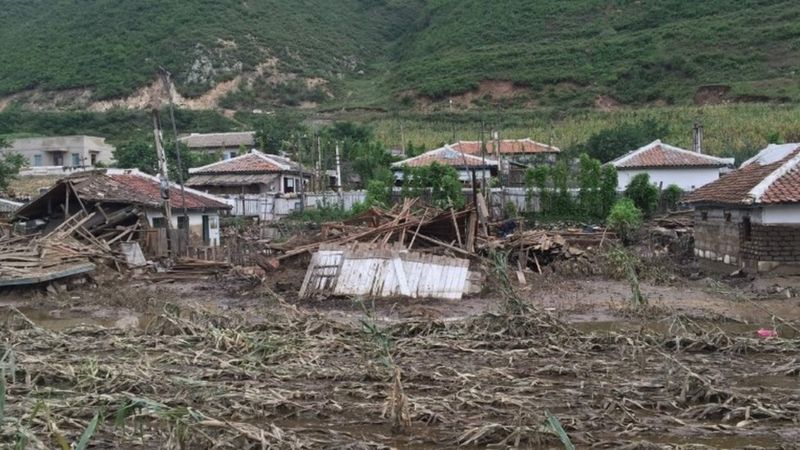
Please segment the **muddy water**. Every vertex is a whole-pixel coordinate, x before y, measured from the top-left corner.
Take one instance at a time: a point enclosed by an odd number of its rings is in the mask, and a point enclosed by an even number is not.
[[[50,330],[59,331],[80,326],[100,326],[109,328],[132,329],[144,329],[152,318],[152,315],[133,312],[128,310],[117,308],[102,308],[98,309],[80,308],[61,309],[26,307],[18,308],[18,310],[37,325]],[[0,308],[0,316],[11,312]]]

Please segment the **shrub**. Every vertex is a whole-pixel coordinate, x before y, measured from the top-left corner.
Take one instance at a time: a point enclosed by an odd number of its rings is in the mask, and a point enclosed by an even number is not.
[[[672,210],[676,209],[679,202],[683,194],[683,190],[678,186],[674,184],[670,184],[665,190],[661,192],[660,204],[667,210]]]
[[[630,243],[642,224],[642,212],[636,206],[632,200],[628,198],[624,198],[616,203],[613,207],[606,221],[606,225],[617,234],[623,243]]]
[[[659,192],[657,187],[651,184],[649,174],[643,173],[635,176],[627,187],[625,193],[625,197],[631,199],[637,208],[643,213],[645,217],[649,217],[656,211],[658,204]]]

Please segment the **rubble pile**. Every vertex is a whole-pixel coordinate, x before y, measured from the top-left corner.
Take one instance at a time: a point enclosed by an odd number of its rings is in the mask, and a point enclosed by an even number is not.
[[[110,245],[130,235],[130,229],[126,228],[114,234],[109,233],[106,228],[96,225],[88,229],[87,225],[91,224],[97,213],[86,214],[82,211],[71,216],[46,234],[38,235],[15,236],[11,234],[3,235],[0,239],[0,286],[11,286],[37,283],[93,271],[98,261],[114,264],[119,269],[119,262],[125,263],[124,255],[112,249]],[[99,238],[94,233],[102,234]]]

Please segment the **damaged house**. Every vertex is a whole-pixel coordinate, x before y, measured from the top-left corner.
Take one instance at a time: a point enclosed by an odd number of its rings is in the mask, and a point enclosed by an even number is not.
[[[709,184],[697,189],[685,201],[695,207],[695,254],[702,260],[720,262],[754,271],[763,272],[782,267],[793,273],[800,273],[800,144],[771,145],[746,162],[738,169]]]
[[[162,208],[161,188],[159,179],[134,169],[109,169],[81,173],[62,179],[54,186],[15,212],[15,221],[25,221],[29,228],[41,228],[43,233],[47,233],[83,210],[89,218],[81,225],[100,240],[119,234],[122,228],[141,234],[141,230],[167,228]],[[231,208],[221,199],[189,188],[185,189],[186,218],[183,214],[184,204],[180,186],[172,184],[169,191],[172,210],[172,227],[178,229],[188,229],[189,244],[214,247],[220,245],[219,216]]]
[[[292,194],[300,192],[300,182],[307,183],[311,178],[311,174],[305,171],[301,165],[287,158],[276,155],[266,154],[253,149],[250,153],[189,170],[190,177],[185,184],[189,187],[216,195],[227,196],[254,194]]]

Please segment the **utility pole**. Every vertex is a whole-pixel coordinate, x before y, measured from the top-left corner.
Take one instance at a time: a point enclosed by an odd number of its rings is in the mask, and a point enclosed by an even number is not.
[[[702,123],[695,121],[693,128],[693,146],[692,150],[696,153],[701,154],[703,153],[703,147],[704,131]]]
[[[165,220],[168,252],[171,258],[175,255],[171,240],[172,220],[172,214],[170,202],[170,185],[168,175],[168,169],[166,156],[162,145],[161,126],[158,110],[154,108],[152,111],[153,121],[153,130],[158,162],[160,185],[160,190],[162,202],[162,209]]]
[[[405,159],[407,150],[406,147],[406,143],[404,135],[404,125],[402,119],[400,121],[400,133],[401,145],[402,155]]]
[[[159,66],[164,85],[168,95],[170,116],[172,126],[174,143],[175,145],[177,167],[178,171],[178,181],[180,186],[181,192],[182,215],[184,219],[187,235],[188,237],[189,221],[186,203],[185,189],[183,175],[182,161],[177,129],[174,113],[174,106],[171,85],[171,73],[162,66]]]
[[[452,143],[456,143],[456,129],[453,114],[453,102],[452,98],[450,99],[449,100],[449,105],[450,117],[452,129]]]
[[[323,181],[325,177],[323,176],[322,161],[321,139],[318,131],[316,135],[317,155],[317,161],[316,165],[317,175],[317,188],[319,192],[325,192],[325,186]]]
[[[340,150],[339,143],[337,140],[335,150],[335,156],[336,170],[337,178],[336,187],[337,191],[341,194],[342,186],[341,163],[340,158]]]
[[[297,157],[297,161],[299,168],[300,179],[299,192],[301,201],[300,204],[300,212],[304,211],[305,207],[305,190],[304,169],[302,163],[301,153],[300,148],[302,141],[302,137],[298,135],[297,142],[297,151],[296,153]]]
[[[342,192],[342,174],[341,169],[340,152],[339,143],[337,140],[335,150],[335,156],[336,166],[337,180],[336,187],[340,202],[341,205],[343,201]]]

